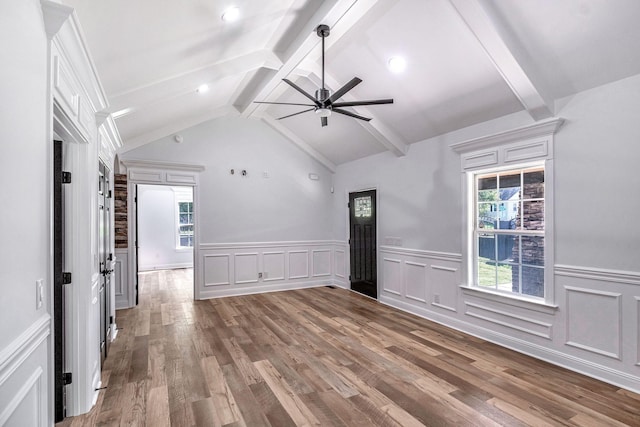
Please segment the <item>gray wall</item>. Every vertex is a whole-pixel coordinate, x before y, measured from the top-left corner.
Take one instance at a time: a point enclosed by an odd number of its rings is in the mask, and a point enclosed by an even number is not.
[[[331,220],[326,210],[331,203],[331,176],[328,170],[270,128],[258,120],[240,118],[223,118],[204,123],[181,132],[184,141],[178,145],[171,136],[132,150],[121,156],[121,160],[136,159],[179,162],[204,165],[206,169],[200,175],[199,193],[200,243],[251,242],[314,240],[329,239],[331,232]],[[309,172],[320,175],[320,181],[309,180]],[[241,176],[241,170],[247,170],[247,176]],[[234,175],[229,174],[231,169],[235,171]]]

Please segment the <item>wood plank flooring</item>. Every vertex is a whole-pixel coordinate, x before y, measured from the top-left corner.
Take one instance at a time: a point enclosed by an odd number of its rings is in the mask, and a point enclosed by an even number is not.
[[[118,335],[103,369],[103,387],[96,405],[90,413],[65,420],[60,426],[114,425],[163,426],[425,426],[558,426],[640,426],[640,395],[559,368],[383,305],[349,291],[329,287],[192,302],[192,270],[174,270],[140,274],[140,303],[136,308],[117,312]]]

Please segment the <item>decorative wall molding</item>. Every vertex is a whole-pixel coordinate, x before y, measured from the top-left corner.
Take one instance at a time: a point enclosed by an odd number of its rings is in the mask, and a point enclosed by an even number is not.
[[[28,422],[24,417],[31,417],[30,421],[36,426],[46,426],[46,400],[42,397],[47,395],[46,390],[43,394],[43,371],[42,367],[38,366],[31,376],[26,380],[15,394],[11,400],[4,408],[0,407],[0,425],[3,426],[10,424],[8,422],[21,406],[26,406],[22,413],[18,423],[24,423]]]
[[[337,285],[345,288],[344,278],[345,264],[338,265],[337,259],[345,255],[344,242],[314,240],[310,241],[219,243],[200,244],[197,253],[201,260],[202,268],[195,271],[196,283],[201,285],[197,298],[202,299],[300,288],[318,286]],[[337,270],[342,276],[336,274]]]
[[[560,276],[579,278],[598,281],[602,281],[640,286],[640,272],[614,270],[598,268],[574,266],[562,265],[558,264],[554,266],[554,271],[555,275]]]
[[[437,259],[442,260],[459,262],[463,259],[461,254],[444,252],[421,250],[417,249],[413,249],[401,247],[387,246],[384,245],[379,247],[380,252],[384,253],[393,254],[403,255],[408,256],[415,256],[423,258]]]
[[[518,128],[497,133],[490,135],[450,144],[449,147],[458,153],[463,153],[501,146],[501,145],[519,141],[527,140],[543,136],[552,135],[563,125],[565,119],[559,118],[550,118],[552,119],[543,120]]]
[[[566,296],[566,345],[586,351],[616,359],[621,360],[622,344],[622,294],[618,293],[570,286],[565,286]]]
[[[24,331],[6,347],[0,353],[0,386],[23,364],[46,339],[51,333],[51,318],[48,314],[44,314],[28,328]]]
[[[466,308],[465,315],[469,316],[505,327],[521,332],[551,340],[552,324],[517,315],[504,310],[501,310],[475,303],[466,301],[465,304]],[[536,326],[538,330],[531,329]],[[530,327],[521,326],[525,324]],[[499,319],[501,317],[506,319]]]
[[[177,171],[200,172],[204,171],[205,167],[202,165],[198,165],[182,163],[172,162],[155,161],[132,159],[128,159],[124,160],[121,160],[121,164],[125,166],[127,170],[132,169],[149,169],[164,170]]]

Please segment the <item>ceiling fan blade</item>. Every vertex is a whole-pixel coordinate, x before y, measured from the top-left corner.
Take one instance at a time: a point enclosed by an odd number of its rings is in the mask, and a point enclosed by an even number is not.
[[[283,79],[284,82],[288,84],[302,94],[309,99],[315,104],[312,105],[318,105],[318,103],[314,97],[306,92],[301,88],[294,83],[287,79]]]
[[[321,117],[321,121],[322,127],[323,127],[327,126],[328,122],[328,118],[326,117]]]
[[[328,103],[330,105],[345,94],[352,89],[357,85],[363,81],[357,77],[354,77],[354,78],[338,90],[329,98]]]
[[[291,114],[277,118],[277,120],[279,120],[291,117],[297,115],[307,112],[315,110],[315,106],[314,108],[307,109],[302,111]]]
[[[253,101],[253,103],[263,104],[280,105],[286,105],[305,106],[310,106],[315,107],[315,104],[307,104],[297,103],[277,102],[257,101]]]
[[[391,104],[394,102],[393,99],[380,99],[376,100],[357,101],[333,103],[332,106],[335,107],[346,107],[355,106],[372,105],[387,104]]]
[[[335,108],[333,108],[332,111],[333,112],[345,115],[362,120],[366,121],[370,121],[372,119],[370,118],[364,117],[350,112],[348,111]]]

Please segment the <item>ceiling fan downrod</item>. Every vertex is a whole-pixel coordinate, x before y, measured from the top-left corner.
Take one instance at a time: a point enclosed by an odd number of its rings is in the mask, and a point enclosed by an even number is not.
[[[323,104],[324,108],[325,101],[330,97],[329,91],[325,87],[325,38],[330,35],[330,27],[325,24],[320,24],[316,29],[317,35],[321,38],[322,42],[322,64],[321,87],[316,93],[316,99]]]

